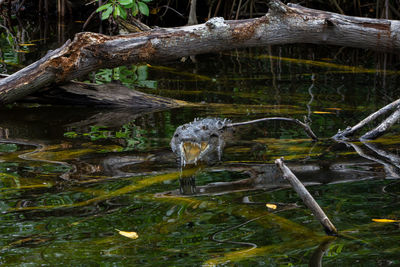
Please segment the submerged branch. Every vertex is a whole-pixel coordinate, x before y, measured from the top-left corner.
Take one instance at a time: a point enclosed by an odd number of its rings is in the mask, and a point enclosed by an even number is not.
[[[293,188],[299,195],[300,197],[306,205],[312,212],[324,228],[325,232],[329,235],[338,235],[338,232],[336,228],[312,196],[304,186],[288,167],[284,164],[283,159],[275,159],[275,163],[279,168],[282,172],[285,179],[289,180],[289,181]]]

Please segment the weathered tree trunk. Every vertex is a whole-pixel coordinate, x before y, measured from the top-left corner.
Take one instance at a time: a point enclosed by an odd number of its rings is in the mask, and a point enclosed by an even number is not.
[[[198,24],[198,22],[196,12],[196,8],[197,0],[191,0],[190,9],[188,20],[187,26],[188,25],[193,25]]]
[[[277,0],[269,0],[269,11],[265,16],[255,19],[232,21],[226,21],[221,18],[213,18],[204,24],[166,29],[156,29],[149,31],[120,36],[107,36],[100,34],[86,32],[77,34],[72,42],[67,42],[60,48],[47,54],[44,58],[0,81],[0,103],[7,103],[13,102],[36,91],[42,87],[66,82],[83,76],[94,70],[101,68],[109,68],[139,62],[150,62],[175,59],[201,53],[214,52],[228,49],[294,43],[308,43],[338,45],[396,52],[400,52],[400,21],[351,17],[323,11],[314,10],[295,5],[285,5]]]

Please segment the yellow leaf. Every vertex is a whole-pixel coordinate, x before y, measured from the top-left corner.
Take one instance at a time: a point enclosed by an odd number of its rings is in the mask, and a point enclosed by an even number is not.
[[[271,209],[275,209],[274,210],[278,207],[276,206],[278,205],[272,204],[267,203],[266,206],[267,207]]]
[[[343,110],[341,108],[337,108],[333,107],[331,108],[326,108],[324,109],[331,110]]]
[[[320,111],[315,111],[312,113],[317,114],[334,114],[332,112]]]
[[[400,222],[400,220],[384,219],[372,219],[372,221],[382,223],[389,223]]]
[[[23,46],[34,46],[37,44],[29,43],[21,43],[18,45]]]
[[[153,8],[152,10],[151,8],[150,14],[154,14],[153,15],[158,13],[160,9],[161,8]]]
[[[137,233],[135,232],[131,232],[123,231],[116,229],[120,235],[133,239],[137,239],[139,237]]]

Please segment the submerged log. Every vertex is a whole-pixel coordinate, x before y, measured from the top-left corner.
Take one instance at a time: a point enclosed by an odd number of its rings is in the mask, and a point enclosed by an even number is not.
[[[298,5],[285,5],[277,0],[269,0],[269,12],[263,17],[254,19],[226,21],[222,18],[212,18],[204,24],[166,29],[159,28],[149,31],[120,36],[109,36],[88,32],[78,33],[72,42],[68,41],[60,48],[50,52],[40,60],[0,81],[0,103],[8,103],[16,101],[46,86],[63,83],[83,76],[94,70],[141,62],[150,62],[175,59],[196,54],[220,51],[228,49],[294,43],[304,43],[325,44],[356,47],[383,51],[400,52],[400,21],[352,17],[333,13],[305,8]]]

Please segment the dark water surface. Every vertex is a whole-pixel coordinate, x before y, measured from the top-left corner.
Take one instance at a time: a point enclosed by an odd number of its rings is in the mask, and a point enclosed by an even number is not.
[[[251,49],[198,56],[195,63],[190,60],[160,65],[146,65],[98,71],[94,79],[99,82],[114,80],[147,92],[193,102],[197,105],[176,109],[139,112],[132,109],[100,109],[89,107],[66,107],[23,104],[2,108],[0,115],[0,264],[24,266],[99,266],[163,265],[170,266],[224,265],[245,266],[301,266],[322,264],[326,266],[375,266],[400,265],[400,222],[374,223],[373,219],[400,220],[399,145],[399,125],[394,126],[390,133],[374,142],[337,143],[329,138],[339,130],[354,124],[372,112],[397,98],[399,94],[399,72],[393,56],[346,48],[306,46],[285,46],[261,49]],[[236,122],[271,116],[284,116],[308,120],[321,141],[314,143],[296,126],[279,122],[268,122],[239,127],[226,147],[221,162],[208,166],[188,167],[181,172],[169,147],[169,142],[176,127],[197,118],[211,116],[229,118]],[[322,228],[292,189],[279,176],[271,163],[278,157],[285,157],[286,162],[306,185],[340,232],[339,238],[325,236]],[[138,233],[138,239],[130,239],[119,234],[118,230]],[[267,208],[266,203],[277,205],[276,209]],[[388,152],[394,161],[387,160]],[[180,179],[184,185],[179,191]]]

